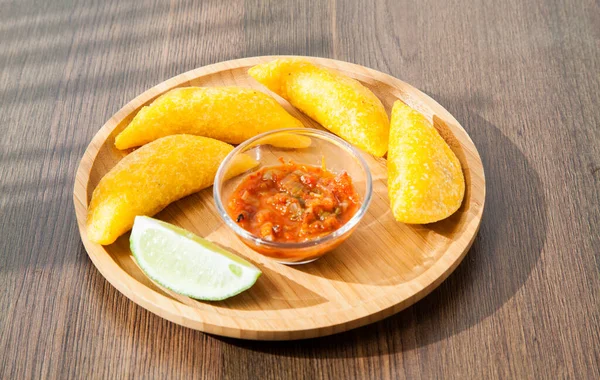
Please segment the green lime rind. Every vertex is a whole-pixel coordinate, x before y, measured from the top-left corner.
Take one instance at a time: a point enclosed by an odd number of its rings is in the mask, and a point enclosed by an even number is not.
[[[252,287],[261,274],[260,270],[244,259],[188,231],[170,224],[146,216],[137,216],[130,237],[130,246],[134,257],[140,268],[151,280],[164,287],[175,292],[195,299],[211,301],[220,301],[236,295]]]

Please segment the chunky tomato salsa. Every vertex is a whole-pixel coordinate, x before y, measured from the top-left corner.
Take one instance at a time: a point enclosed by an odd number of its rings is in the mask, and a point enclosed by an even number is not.
[[[335,231],[347,222],[356,212],[360,204],[359,197],[355,190],[350,177],[345,171],[337,175],[323,168],[291,162],[284,163],[281,158],[282,165],[263,168],[251,174],[243,180],[234,192],[228,203],[228,213],[240,226],[254,235],[269,241],[284,242],[301,242],[315,239]]]

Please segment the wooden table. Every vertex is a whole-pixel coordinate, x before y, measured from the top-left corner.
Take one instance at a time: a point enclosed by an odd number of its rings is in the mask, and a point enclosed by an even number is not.
[[[223,378],[527,378],[600,378],[600,233],[600,9],[596,1],[491,0],[421,1],[292,1],[229,0],[225,1],[64,1],[0,0],[0,315],[0,378]],[[470,134],[482,156],[487,178],[487,201],[480,233],[464,262],[446,282],[418,304],[382,322],[326,338],[293,342],[252,342],[211,336],[167,322],[130,302],[105,281],[86,256],[77,231],[72,196],[74,173],[86,145],[104,122],[126,102],[153,85],[184,71],[223,60],[266,54],[293,54],[329,57],[365,65],[396,76],[430,94],[456,116]]]

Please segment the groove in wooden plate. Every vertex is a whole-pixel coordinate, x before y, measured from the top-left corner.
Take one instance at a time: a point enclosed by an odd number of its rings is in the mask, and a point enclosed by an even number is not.
[[[77,172],[74,190],[74,201],[81,238],[93,263],[107,280],[128,298],[152,312],[175,323],[214,334],[245,339],[270,340],[288,340],[322,336],[347,330],[379,320],[400,311],[425,296],[441,283],[458,265],[473,242],[480,224],[485,198],[485,179],[480,157],[471,139],[451,114],[424,93],[401,81],[383,73],[354,64],[323,58],[308,58],[316,63],[339,71],[362,82],[380,98],[389,113],[394,100],[400,99],[429,118],[460,159],[466,179],[466,194],[461,209],[445,221],[423,226],[397,223],[391,215],[387,193],[385,160],[365,155],[373,175],[374,195],[368,212],[353,235],[341,246],[314,263],[295,267],[280,265],[245,247],[221,221],[214,206],[211,187],[172,204],[155,217],[180,226],[229,248],[253,262],[264,272],[253,288],[229,300],[211,303],[198,301],[163,290],[151,282],[136,265],[129,251],[129,234],[122,236],[113,245],[103,246],[90,242],[86,236],[85,221],[92,192],[102,176],[126,154],[114,148],[114,138],[129,122],[139,109],[163,93],[175,87],[232,85],[254,88],[272,94],[246,74],[249,67],[278,57],[254,57],[218,63],[193,70],[170,79],[141,94],[115,114],[95,136],[84,154]],[[286,101],[274,95],[285,108],[307,126],[321,128],[318,124],[289,105]]]

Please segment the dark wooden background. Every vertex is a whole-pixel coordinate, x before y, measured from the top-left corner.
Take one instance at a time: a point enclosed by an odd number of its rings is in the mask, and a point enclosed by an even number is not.
[[[0,378],[217,378],[376,378],[599,378],[600,352],[600,111],[600,7],[597,1],[490,0],[362,1],[221,0],[207,1],[94,1],[0,0],[0,360]],[[79,239],[72,200],[74,173],[89,140],[110,116],[139,93],[172,76],[200,66],[234,58],[270,54],[291,54],[330,57],[357,63],[389,73],[425,91],[453,113],[471,135],[482,156],[487,176],[487,202],[480,233],[464,262],[446,282],[418,304],[382,322],[331,337],[297,342],[251,342],[211,336],[167,322],[132,303],[109,285],[90,262]]]

